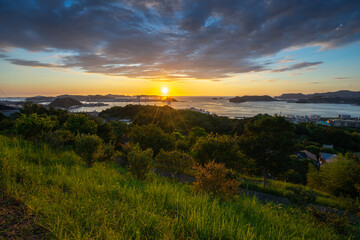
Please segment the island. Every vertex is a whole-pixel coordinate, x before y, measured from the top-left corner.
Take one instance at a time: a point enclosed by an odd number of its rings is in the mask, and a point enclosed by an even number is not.
[[[177,102],[177,100],[175,98],[167,97],[161,101],[166,102]]]
[[[275,101],[277,100],[267,95],[261,96],[246,96],[248,95],[240,97],[238,96],[234,98],[229,99],[229,102],[239,103],[246,102],[266,101]]]
[[[83,104],[79,101],[75,99],[68,97],[64,97],[62,98],[57,98],[49,104],[49,107],[63,108],[67,109],[74,106],[79,106]]]

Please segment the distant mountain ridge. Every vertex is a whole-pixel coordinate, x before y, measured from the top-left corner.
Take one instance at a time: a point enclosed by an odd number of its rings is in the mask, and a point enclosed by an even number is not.
[[[65,95],[61,95],[54,97],[37,96],[33,97],[26,98],[27,101],[43,102],[43,101],[47,102],[48,101],[53,101],[56,99],[60,98],[64,98],[69,97],[75,99],[79,101],[90,101],[109,100],[114,99],[120,97],[127,97],[124,95],[114,95],[110,94],[104,95],[77,95],[63,94]]]
[[[275,97],[276,99],[287,100],[289,100],[310,99],[314,97],[318,97],[333,98],[354,99],[356,99],[360,98],[360,91],[341,90],[339,91],[332,92],[318,93],[309,94],[297,93],[287,93],[283,94],[280,96]]]

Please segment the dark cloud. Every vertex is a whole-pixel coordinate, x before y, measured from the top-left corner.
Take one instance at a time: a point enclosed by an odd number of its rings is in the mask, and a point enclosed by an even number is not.
[[[60,67],[64,67],[62,66],[49,63],[42,63],[38,61],[27,60],[15,59],[5,59],[15,65],[25,66],[34,67],[45,67],[49,68]]]
[[[326,48],[335,47],[358,41],[360,37],[360,1],[356,0],[341,1],[337,0],[295,0],[291,1],[277,0],[246,0],[242,1],[232,0],[110,0],[105,1],[97,0],[0,0],[0,49],[20,48],[32,51],[66,51],[71,56],[62,57],[59,63],[45,63],[15,59],[9,60],[14,64],[32,66],[52,67],[56,66],[67,67],[77,67],[85,71],[109,75],[147,78],[151,80],[156,78],[174,80],[190,78],[207,79],[221,79],[240,73],[268,70],[268,63],[259,61],[262,57],[272,55],[286,48],[318,44]],[[297,64],[273,71],[280,72],[315,66],[322,62]]]
[[[282,72],[296,70],[304,68],[316,66],[323,63],[324,62],[301,62],[303,63],[294,64],[287,67],[282,68],[278,69],[271,70],[271,72]]]

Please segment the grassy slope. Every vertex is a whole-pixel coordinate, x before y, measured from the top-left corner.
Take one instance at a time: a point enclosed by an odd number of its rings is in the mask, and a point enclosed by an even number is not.
[[[360,202],[353,199],[342,197],[337,197],[302,185],[289,183],[287,182],[272,180],[268,180],[268,185],[264,188],[262,185],[263,179],[258,177],[252,177],[242,176],[243,182],[241,185],[242,188],[244,188],[255,191],[267,193],[278,196],[285,197],[285,192],[287,191],[286,187],[293,187],[301,189],[305,191],[313,191],[316,195],[316,199],[314,203],[320,205],[349,211],[353,211],[356,209],[360,208]]]
[[[9,195],[21,201],[38,215],[37,222],[49,230],[59,239],[127,239],[131,238],[168,239],[183,239],[187,238],[200,239],[348,239],[335,234],[331,229],[317,226],[310,221],[310,217],[296,209],[261,204],[254,199],[246,197],[241,197],[235,202],[221,202],[211,199],[206,195],[193,193],[187,185],[179,183],[172,183],[153,175],[149,180],[142,182],[133,178],[124,170],[108,163],[100,163],[91,168],[86,167],[75,153],[70,151],[56,152],[44,145],[35,147],[25,141],[13,140],[0,135],[0,180]]]

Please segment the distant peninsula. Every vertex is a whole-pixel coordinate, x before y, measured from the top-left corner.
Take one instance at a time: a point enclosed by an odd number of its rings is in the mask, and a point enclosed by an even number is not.
[[[229,99],[229,102],[239,103],[246,102],[266,101],[275,101],[277,100],[267,95],[261,96],[246,96],[248,95],[240,97],[238,96],[234,98]]]
[[[290,101],[298,103],[325,103],[348,104],[360,104],[360,91],[341,90],[341,91],[332,92],[320,93],[309,94],[297,93],[287,93],[283,94],[280,96],[275,97],[276,99]]]
[[[52,102],[56,100],[57,99],[69,98],[74,99],[78,101],[94,103],[109,102],[159,102],[163,101],[170,102],[174,102],[178,101],[175,98],[167,97],[164,100],[164,97],[155,95],[137,95],[133,96],[121,95],[115,95],[111,94],[103,95],[72,95],[64,94],[66,95],[53,96],[49,97],[45,96],[41,96],[29,97],[24,100],[29,101],[36,103]]]

